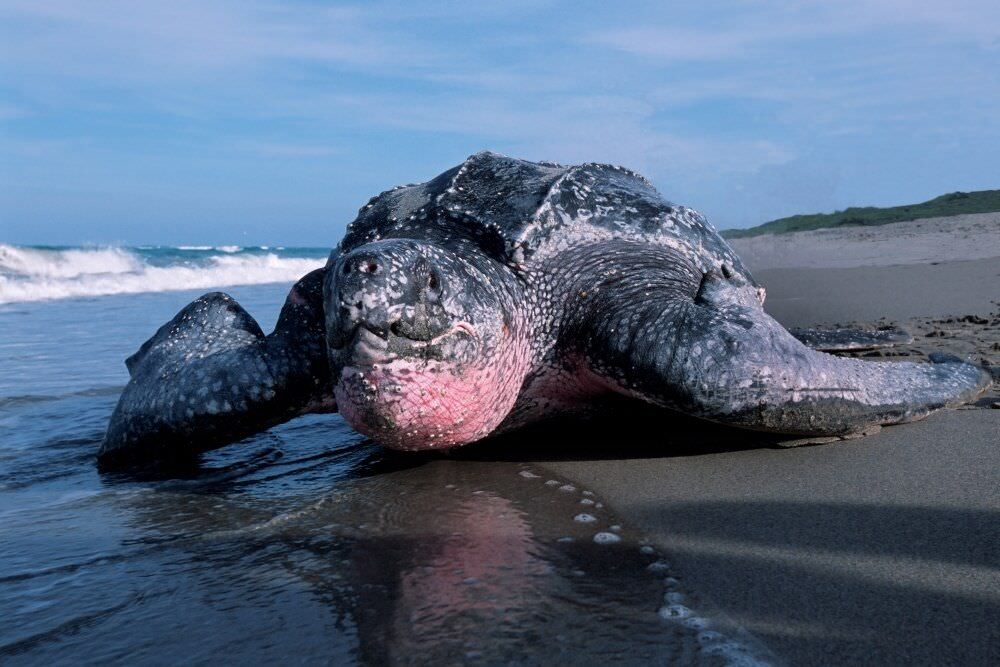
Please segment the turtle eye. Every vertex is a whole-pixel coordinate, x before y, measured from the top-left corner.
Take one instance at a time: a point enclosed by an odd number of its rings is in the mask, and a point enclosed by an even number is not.
[[[428,278],[428,287],[432,290],[438,290],[440,281],[435,271],[431,271]]]

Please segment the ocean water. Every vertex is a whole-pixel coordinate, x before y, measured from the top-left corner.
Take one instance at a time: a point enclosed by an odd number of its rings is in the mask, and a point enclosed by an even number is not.
[[[259,246],[192,246],[91,247],[83,248],[46,246],[24,247],[0,243],[0,304],[62,298],[170,291],[181,289],[207,289],[223,286],[292,282],[305,273],[323,265],[330,248],[294,248]]]
[[[427,457],[389,453],[355,433],[338,415],[305,417],[212,452],[182,469],[148,469],[115,474],[99,472],[94,457],[127,374],[122,360],[187,302],[209,289],[225,288],[270,331],[289,286],[298,276],[323,263],[327,250],[279,248],[34,248],[0,246],[0,664],[137,664],[266,661],[348,664],[548,664],[553,662],[743,664],[755,662],[748,645],[720,633],[697,610],[661,556],[594,495],[517,458],[518,448],[546,445],[513,441],[457,455]]]

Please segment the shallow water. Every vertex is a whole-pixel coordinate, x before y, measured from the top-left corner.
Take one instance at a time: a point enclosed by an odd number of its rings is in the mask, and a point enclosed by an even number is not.
[[[162,323],[203,290],[0,305],[0,625],[0,663],[137,663],[286,660],[291,656],[308,663],[549,663],[560,661],[636,664],[670,661],[712,664],[753,661],[745,646],[709,631],[658,554],[589,493],[536,467],[514,461],[394,455],[360,438],[336,415],[305,417],[207,455],[186,469],[125,474],[101,474],[93,458],[127,374],[122,360]],[[289,284],[271,284],[227,289],[270,331]]]

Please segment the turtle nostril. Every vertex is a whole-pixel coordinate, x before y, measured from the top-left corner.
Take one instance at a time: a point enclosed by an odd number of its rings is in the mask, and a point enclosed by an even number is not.
[[[379,268],[378,264],[370,260],[361,262],[358,268],[361,272],[373,274],[377,272]]]

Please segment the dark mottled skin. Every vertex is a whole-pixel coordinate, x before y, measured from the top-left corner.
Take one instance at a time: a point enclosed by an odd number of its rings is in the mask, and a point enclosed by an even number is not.
[[[427,183],[395,188],[365,204],[324,268],[303,278],[291,291],[274,333],[265,337],[250,316],[225,294],[209,294],[189,305],[127,361],[132,377],[112,418],[100,456],[107,463],[198,451],[230,442],[305,412],[339,410],[352,426],[388,446],[401,449],[449,448],[558,414],[589,411],[615,393],[739,427],[810,436],[859,434],[879,425],[916,419],[935,409],[973,399],[990,381],[980,369],[951,358],[928,364],[867,362],[831,356],[806,346],[762,311],[763,291],[723,239],[698,212],[668,202],[641,176],[623,168],[592,164],[573,167],[517,160],[487,152],[478,154]],[[802,331],[798,336],[825,350],[890,344],[906,334]]]
[[[100,455],[104,462],[170,457],[225,444],[304,413],[336,409],[328,399],[331,392],[329,367],[325,353],[322,302],[322,269],[307,274],[291,289],[274,331],[266,337],[251,316],[228,295],[217,292],[206,294],[188,305],[125,361],[131,377],[111,418]]]

